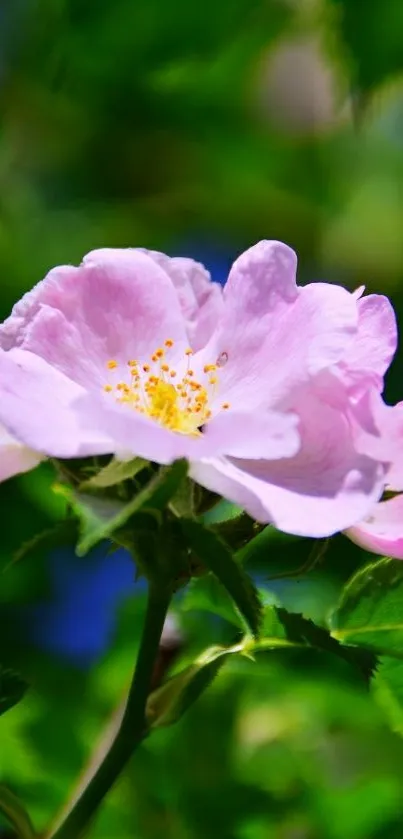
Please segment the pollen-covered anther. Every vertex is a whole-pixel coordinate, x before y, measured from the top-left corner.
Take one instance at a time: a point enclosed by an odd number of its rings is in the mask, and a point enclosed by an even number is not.
[[[116,361],[117,360],[110,359],[112,360],[108,360],[106,365],[107,369],[111,370],[116,369],[118,365]]]
[[[221,408],[224,410],[228,410],[230,407],[230,403],[226,402],[224,402],[223,404],[222,402]]]
[[[178,370],[172,368],[165,358],[166,350],[171,348],[174,343],[172,339],[168,339],[154,351],[148,363],[146,359],[139,361],[132,359],[127,362],[128,384],[124,380],[103,386],[106,392],[113,392],[117,401],[131,407],[142,414],[175,432],[197,436],[201,434],[203,426],[213,415],[208,403],[216,391],[218,383],[217,364],[205,364],[200,380],[197,380],[195,370],[191,369],[190,357],[194,354],[190,347],[184,350],[182,358],[185,363]],[[106,366],[112,370],[119,365],[112,358]],[[229,403],[223,403],[222,408],[229,408]],[[172,381],[178,376],[177,382]]]

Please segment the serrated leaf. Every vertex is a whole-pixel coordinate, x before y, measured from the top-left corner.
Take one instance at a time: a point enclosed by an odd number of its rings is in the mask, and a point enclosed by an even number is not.
[[[178,460],[168,467],[162,467],[149,483],[128,502],[122,502],[118,500],[78,492],[69,486],[59,485],[56,490],[64,495],[80,520],[80,535],[76,550],[77,556],[83,556],[100,540],[111,537],[114,531],[124,526],[130,517],[141,510],[148,508],[155,510],[163,509],[177,490],[187,471],[187,462],[183,460]]]
[[[35,839],[36,835],[32,823],[28,814],[19,798],[6,787],[0,784],[0,811],[7,819],[17,832],[19,839]]]
[[[206,611],[222,618],[240,629],[244,628],[243,620],[235,607],[232,599],[225,588],[213,574],[209,573],[200,578],[193,578],[188,585],[182,601],[182,609],[186,611]]]
[[[185,712],[211,683],[229,655],[243,652],[242,644],[229,648],[213,647],[204,653],[190,666],[170,679],[159,688],[150,694],[147,704],[147,718],[150,729],[171,725],[178,721]]]
[[[363,677],[368,681],[375,668],[376,660],[372,654],[365,650],[357,650],[345,647],[329,634],[327,630],[306,618],[301,614],[289,612],[285,609],[270,605],[264,607],[261,635],[257,642],[253,645],[253,651],[271,648],[282,645],[287,646],[310,647],[328,654],[335,655],[358,669]]]
[[[0,716],[19,702],[23,697],[28,687],[26,682],[16,672],[9,668],[5,668],[0,664]]]
[[[245,620],[253,635],[258,635],[262,609],[258,592],[251,578],[236,561],[227,545],[211,530],[198,521],[190,519],[182,519],[181,525],[188,544],[206,568],[214,573],[217,578],[225,588],[233,600],[235,605]]]
[[[80,492],[85,492],[92,489],[100,489],[110,487],[120,483],[125,480],[133,478],[148,465],[148,461],[138,457],[128,461],[121,461],[114,458],[103,468],[96,474],[89,479],[83,482],[80,486]]]
[[[347,584],[343,590],[339,604],[330,618],[331,635],[344,644],[358,645],[394,657],[403,658],[403,563],[392,559],[382,559],[360,570]]]

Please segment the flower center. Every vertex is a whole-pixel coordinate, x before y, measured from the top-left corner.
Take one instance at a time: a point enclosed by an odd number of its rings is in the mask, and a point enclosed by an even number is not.
[[[203,425],[212,417],[211,402],[216,394],[219,383],[217,373],[218,364],[206,364],[203,369],[202,381],[197,380],[191,366],[192,349],[186,349],[183,362],[180,366],[186,370],[179,379],[177,372],[167,361],[167,356],[174,343],[171,339],[167,339],[163,347],[157,348],[148,362],[144,363],[132,359],[127,362],[125,380],[120,380],[113,384],[109,383],[104,385],[104,391],[111,394],[118,403],[125,404],[156,421],[165,427],[177,432],[199,436]],[[106,366],[109,371],[118,371],[118,363],[114,360],[109,360]],[[223,402],[220,407],[225,410],[230,407],[229,403]]]

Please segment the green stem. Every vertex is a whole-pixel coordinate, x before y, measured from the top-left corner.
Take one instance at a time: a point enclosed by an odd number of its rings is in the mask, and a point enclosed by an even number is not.
[[[148,733],[145,714],[147,699],[149,695],[162,632],[171,596],[166,587],[162,589],[150,583],[145,621],[134,674],[121,724],[110,748],[91,779],[62,822],[54,831],[50,833],[48,839],[79,839],[84,833],[102,801],[115,782],[134,751]]]

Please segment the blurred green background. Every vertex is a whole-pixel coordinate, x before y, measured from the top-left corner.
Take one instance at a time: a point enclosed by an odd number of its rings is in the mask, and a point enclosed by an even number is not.
[[[56,263],[77,262],[93,247],[133,245],[204,259],[218,280],[238,253],[261,238],[280,238],[298,250],[301,282],[324,279],[387,293],[403,315],[403,3],[397,0],[206,0],[199,4],[176,0],[2,0],[0,11],[0,315],[5,318],[14,302]],[[263,653],[256,662],[229,662],[212,687],[176,727],[156,734],[140,749],[91,830],[92,839],[397,839],[403,835],[403,744],[387,725],[396,718],[380,683],[372,693],[345,664],[313,653]],[[67,573],[55,574],[60,558],[40,551],[16,564],[11,561],[21,542],[49,525],[61,514],[60,503],[50,492],[51,473],[46,466],[0,487],[2,522],[0,609],[0,650],[3,662],[19,667],[32,686],[22,702],[0,718],[0,779],[23,798],[39,830],[56,814],[129,681],[144,604],[126,557],[109,557],[109,574],[117,580],[114,605],[91,593],[91,573],[99,573],[99,554],[79,561],[71,554],[67,559],[77,576],[75,600]],[[274,540],[272,552],[254,568],[269,597],[320,622],[336,600],[341,584],[366,557],[340,536],[316,571],[287,580],[267,582],[266,574],[300,566],[311,546],[304,540]],[[211,643],[234,641],[234,628],[203,609],[185,609],[177,602],[181,647],[175,666],[179,666]],[[397,356],[388,383],[388,396],[395,401],[401,397],[402,356]],[[54,615],[68,608],[67,626],[59,645]],[[40,632],[36,603],[48,603],[47,624]],[[80,576],[79,564],[85,564],[86,588]]]

